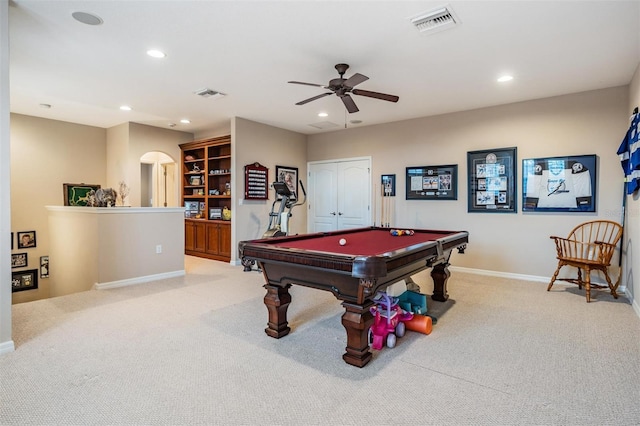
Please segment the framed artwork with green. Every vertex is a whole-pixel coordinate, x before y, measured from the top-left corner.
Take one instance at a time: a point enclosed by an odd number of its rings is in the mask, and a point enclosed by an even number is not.
[[[91,191],[95,191],[101,188],[101,185],[89,184],[85,184],[83,183],[79,184],[63,183],[64,199],[64,206],[86,206],[88,202],[88,196]]]

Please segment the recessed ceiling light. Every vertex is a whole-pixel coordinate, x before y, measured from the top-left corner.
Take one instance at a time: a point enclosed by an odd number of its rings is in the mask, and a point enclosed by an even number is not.
[[[183,124],[189,124],[191,123],[189,119],[182,119],[179,121]]]
[[[150,56],[154,58],[165,58],[166,56],[166,54],[160,50],[152,49],[146,52],[148,56]]]
[[[73,18],[82,23],[89,25],[101,25],[104,21],[98,16],[90,13],[84,12],[73,12],[72,15]]]
[[[513,80],[513,76],[509,75],[503,75],[496,80],[499,82],[507,82]]]
[[[327,117],[328,115],[329,114],[325,112],[322,112],[318,113],[318,116],[321,117]]]
[[[120,105],[120,110],[125,111],[131,111],[132,108],[131,107],[126,105],[122,105],[121,107]]]

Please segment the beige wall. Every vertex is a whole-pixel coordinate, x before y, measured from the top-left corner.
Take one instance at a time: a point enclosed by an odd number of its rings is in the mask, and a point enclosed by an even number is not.
[[[180,159],[179,143],[192,140],[193,134],[132,123],[126,123],[106,129],[16,114],[11,114],[10,139],[11,143],[11,231],[15,232],[36,230],[37,247],[26,250],[19,250],[14,246],[12,253],[27,252],[29,266],[23,269],[38,269],[40,256],[49,255],[50,244],[46,205],[63,206],[63,183],[89,183],[117,189],[120,181],[124,180],[130,187],[129,203],[134,206],[140,206],[140,159],[146,152],[157,151],[165,153],[176,161]],[[12,293],[13,304],[50,297],[49,278],[39,279],[37,290]],[[180,179],[175,179],[175,190],[178,195]],[[56,268],[55,259],[49,259],[52,271]]]
[[[235,166],[233,173],[232,202],[234,206],[232,237],[232,262],[237,260],[237,242],[245,240],[260,238],[267,229],[270,211],[274,200],[274,190],[269,190],[269,200],[244,200],[244,166],[257,162],[269,168],[269,179],[271,183],[275,178],[275,171],[276,165],[294,167],[298,167],[299,177],[306,186],[307,181],[306,177],[307,171],[306,136],[301,134],[236,117],[232,122],[232,156]],[[293,216],[290,220],[290,234],[306,233],[306,219],[307,205],[294,208]]]
[[[0,244],[0,355],[14,350],[12,335],[11,301],[12,297],[11,287],[10,247],[8,240],[11,231],[10,158],[10,109],[9,94],[10,90],[9,79],[9,57],[8,2],[1,0],[0,5],[0,144],[0,234],[4,240],[4,244]]]
[[[396,226],[470,231],[470,241],[466,255],[455,254],[452,260],[453,266],[538,277],[549,277],[556,268],[555,252],[549,235],[565,235],[578,223],[596,218],[620,221],[622,196],[621,171],[616,151],[627,126],[628,108],[628,87],[620,87],[470,111],[308,136],[308,160],[313,161],[371,155],[374,184],[379,183],[381,174],[397,174],[397,193],[395,209]],[[558,213],[521,213],[521,171],[522,158],[598,154],[597,214]],[[518,148],[518,214],[467,213],[467,151],[514,146]],[[406,166],[458,164],[458,201],[406,201],[404,195]]]
[[[640,192],[627,196],[626,219],[625,223],[624,246],[626,257],[624,267],[623,283],[627,285],[627,294],[631,296],[636,313],[640,316],[640,302],[634,295],[640,295],[640,270],[633,270],[640,265]],[[629,89],[629,98],[628,111],[632,111],[635,108],[640,107],[640,65],[636,70]]]
[[[85,183],[106,185],[106,129],[16,114],[11,114],[11,229],[14,233],[14,253],[26,252],[28,256],[28,269],[38,269],[40,256],[49,255],[50,246],[46,205],[63,205],[63,183]],[[38,289],[13,293],[13,304],[50,297],[49,278],[39,279]],[[37,247],[18,251],[15,239],[17,231],[36,231]],[[51,261],[51,268],[55,268],[55,263]]]
[[[107,148],[108,164],[108,186],[118,189],[120,180],[126,182],[130,190],[128,202],[131,206],[139,207],[141,203],[140,197],[141,193],[141,184],[140,159],[146,153],[156,151],[164,153],[173,159],[176,163],[180,161],[180,151],[179,144],[193,140],[193,134],[184,132],[144,125],[136,123],[126,123],[117,127],[110,136]],[[174,194],[180,194],[180,187],[181,179],[174,178]],[[182,169],[175,167],[176,174]],[[179,195],[172,199],[179,200]],[[119,128],[124,126],[128,131]],[[169,207],[177,207],[177,204]]]
[[[47,206],[49,230],[51,236],[50,259],[52,265],[50,281],[50,296],[54,297],[92,289],[94,285],[112,285],[123,281],[138,282],[169,274],[184,274],[184,217],[183,210],[178,208],[101,208]],[[159,245],[160,253],[156,249]]]

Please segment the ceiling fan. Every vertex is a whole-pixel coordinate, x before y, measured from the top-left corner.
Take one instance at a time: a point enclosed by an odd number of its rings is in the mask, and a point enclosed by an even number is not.
[[[325,85],[295,81],[290,81],[287,83],[307,85],[324,88],[330,91],[296,103],[296,105],[303,105],[309,102],[334,94],[340,97],[346,108],[349,113],[354,113],[360,111],[349,93],[356,95],[369,97],[392,102],[396,102],[400,99],[398,96],[381,93],[358,89],[353,88],[357,85],[369,79],[367,76],[357,73],[347,79],[343,78],[345,73],[350,66],[346,64],[337,64],[335,67],[341,77],[330,80],[328,85]]]

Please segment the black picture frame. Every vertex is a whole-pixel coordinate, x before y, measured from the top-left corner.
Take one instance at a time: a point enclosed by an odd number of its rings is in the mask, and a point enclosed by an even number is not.
[[[25,251],[25,253],[17,253],[11,254],[11,268],[18,268],[27,267],[28,265],[28,255]]]
[[[406,200],[457,200],[458,195],[457,191],[458,181],[458,164],[453,165],[443,165],[406,167]]]
[[[36,237],[36,231],[24,231],[17,233],[17,249],[35,248],[37,246]]]
[[[96,191],[101,188],[101,185],[95,184],[88,184],[80,183],[82,184],[63,183],[64,201],[64,206],[87,206],[88,202],[88,194],[92,191]]]
[[[587,155],[561,156],[525,159],[522,160],[522,212],[596,212],[597,156],[593,154]]]
[[[284,166],[280,166],[276,165],[276,182],[285,182],[288,188],[291,192],[293,194],[290,198],[291,201],[296,202],[298,198],[298,168],[294,167]],[[278,200],[282,198],[281,196],[277,195]]]
[[[511,147],[472,151],[468,151],[467,156],[468,180],[468,213],[517,213],[516,183],[517,179],[517,147]]]
[[[33,290],[38,288],[38,272],[35,268],[31,270],[28,270],[12,272],[12,292],[16,292],[29,290]]]
[[[386,174],[381,176],[381,194],[379,195],[386,196],[396,196],[396,174]]]
[[[212,220],[222,220],[222,211],[223,209],[219,207],[212,207],[214,208],[209,208],[209,219]]]
[[[50,267],[49,260],[49,256],[41,256],[40,259],[40,278],[48,278],[49,276]]]

